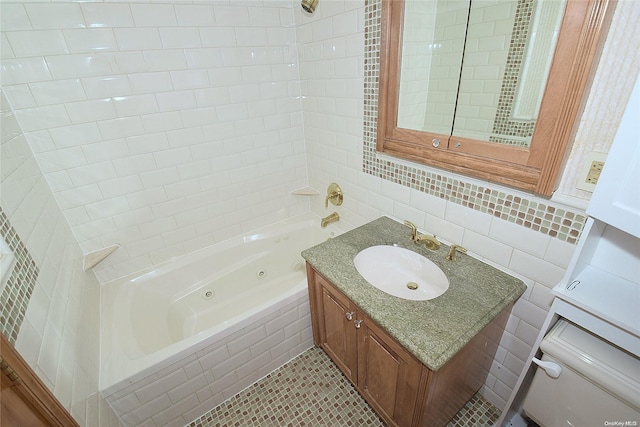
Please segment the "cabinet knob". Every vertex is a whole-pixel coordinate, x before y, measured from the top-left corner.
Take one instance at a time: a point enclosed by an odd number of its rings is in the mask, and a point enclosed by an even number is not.
[[[355,312],[351,311],[352,312],[347,312],[346,315],[347,320],[349,321],[353,320],[353,315],[354,317]]]
[[[356,329],[360,329],[361,325],[363,322],[363,320],[356,320],[354,323]]]

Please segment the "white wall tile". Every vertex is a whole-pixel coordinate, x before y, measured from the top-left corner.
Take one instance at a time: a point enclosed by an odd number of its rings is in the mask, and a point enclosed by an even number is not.
[[[143,51],[143,56],[149,71],[161,71],[185,69],[186,67],[186,60],[182,49],[164,49],[162,50],[147,50]]]
[[[176,4],[174,6],[177,22],[179,26],[206,27],[213,25],[214,23],[213,7],[211,5],[189,4]]]
[[[52,105],[40,107],[29,108],[16,111],[16,116],[23,131],[27,132],[32,131],[41,130],[63,126],[70,124],[70,119],[63,105],[58,104]]]
[[[98,124],[101,134],[105,140],[111,140],[126,137],[145,134],[145,130],[140,117],[135,117],[125,117],[108,120],[99,121]]]
[[[2,88],[3,92],[13,109],[19,109],[32,107],[36,106],[36,102],[31,93],[29,85],[24,84],[20,84],[16,85],[8,86]]]
[[[466,249],[480,256],[481,257],[492,261],[499,265],[505,266],[509,265],[513,249],[512,247],[508,245],[489,238],[483,235],[474,232],[467,229],[464,233],[462,244]]]
[[[128,79],[124,76],[103,76],[99,77],[86,77],[82,79],[82,83],[88,98],[94,99],[98,99],[112,97],[120,97],[132,94]]]
[[[197,27],[166,27],[159,29],[163,47],[168,49],[179,48],[198,48],[202,46],[202,44],[199,31]]]
[[[163,168],[163,167],[172,166],[180,164],[184,164],[192,160],[191,151],[186,146],[181,148],[177,148],[155,152],[154,156],[157,166]]]
[[[178,25],[172,4],[131,4],[131,9],[136,27],[146,27],[173,26]]]
[[[576,245],[570,244],[566,242],[561,241],[558,239],[551,239],[548,247],[544,257],[545,260],[558,266],[564,268],[568,267],[570,261],[576,249]]]
[[[85,165],[67,169],[67,173],[74,185],[78,186],[82,186],[115,178],[116,174],[114,167],[110,161],[105,161],[103,162]]]
[[[38,162],[44,173],[45,172],[58,171],[64,169],[81,166],[87,163],[81,148],[77,147],[62,149],[54,151],[42,153],[38,155]]]
[[[217,24],[231,27],[244,26],[248,26],[250,25],[248,9],[246,7],[236,6],[219,6],[214,8],[214,13]]]
[[[112,100],[118,116],[123,117],[135,116],[155,113],[159,111],[155,96],[152,94],[145,95],[115,96]]]
[[[190,90],[185,90],[183,91],[174,91],[170,92],[156,93],[156,96],[160,111],[169,111],[186,110],[195,108],[197,104],[195,97],[194,92]]]
[[[55,128],[49,130],[52,140],[57,148],[64,148],[97,142],[101,140],[101,136],[98,128],[95,123],[85,123],[83,124],[73,125]]]
[[[119,176],[124,176],[149,171],[154,170],[156,167],[155,161],[152,154],[144,154],[140,155],[136,155],[120,158],[113,161],[114,168]]]
[[[522,252],[518,250],[514,250],[510,263],[508,267],[513,271],[535,280],[551,288],[557,284],[564,275],[565,269],[552,264],[527,253]]]
[[[86,3],[80,3],[85,22],[88,27],[132,27],[134,24],[129,5],[125,3],[116,3],[88,2]]]
[[[29,31],[11,32],[5,33],[10,44],[13,52],[18,57],[31,57],[49,55],[56,55],[69,53],[69,49],[61,32],[53,30],[39,30],[35,31]]]
[[[491,217],[482,213],[455,203],[449,202],[446,207],[445,220],[461,225],[467,230],[471,230],[477,233],[485,236],[489,234],[489,230],[491,225]]]
[[[70,52],[74,53],[78,53],[98,51],[107,51],[114,50],[118,47],[114,33],[111,29],[95,28],[97,29],[84,29],[64,30],[63,34]]]
[[[3,85],[13,85],[23,83],[49,80],[51,77],[46,61],[40,57],[34,58],[4,59],[0,65],[1,74]]]
[[[65,4],[25,4],[25,8],[29,17],[29,19],[34,29],[50,29],[73,28],[85,28],[84,18],[81,12],[79,3],[67,3]]]
[[[179,90],[202,88],[209,87],[209,78],[207,70],[182,70],[180,71],[172,71],[170,74],[174,89]]]
[[[99,99],[84,101],[74,102],[66,104],[66,108],[70,118],[73,123],[82,123],[103,120],[113,119],[117,117],[116,111],[112,101],[109,97],[103,99]]]
[[[83,88],[79,79],[72,79],[68,80],[63,80],[35,83],[31,84],[30,88],[34,98],[39,105],[45,105],[59,103],[64,103],[82,100],[86,98]]]
[[[32,29],[31,23],[25,9],[23,4],[17,3],[2,3],[2,12],[0,15],[0,25],[4,31],[13,31],[28,30]]]
[[[173,88],[170,75],[168,72],[157,72],[155,73],[143,73],[129,74],[128,77],[133,93],[139,94],[140,93],[146,93],[163,92],[172,90]]]
[[[492,238],[528,253],[538,258],[542,258],[547,249],[551,238],[546,235],[501,219],[493,218],[488,236]]]
[[[150,188],[157,187],[176,182],[179,180],[179,176],[177,170],[174,166],[170,166],[162,169],[155,169],[151,171],[141,173],[140,177],[143,183],[144,188]]]
[[[115,36],[118,46],[122,50],[133,50],[156,49],[162,49],[162,43],[159,32],[157,28],[119,28],[114,30]]]
[[[124,139],[118,139],[114,140],[111,140],[89,144],[82,145],[82,150],[86,159],[90,163],[98,163],[105,160],[120,159],[125,157],[130,154],[127,144]]]
[[[117,71],[117,66],[113,53],[95,53],[75,54],[46,56],[46,63],[53,78],[58,79],[62,79],[93,76],[108,76]]]

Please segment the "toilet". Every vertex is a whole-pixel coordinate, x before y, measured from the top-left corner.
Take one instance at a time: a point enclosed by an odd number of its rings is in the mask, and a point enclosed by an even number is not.
[[[539,365],[523,404],[523,414],[543,427],[556,427],[571,426],[575,427],[598,426],[640,426],[640,358],[617,347],[597,336],[563,319],[558,321],[542,342],[540,348],[544,354],[541,360],[536,359],[532,361]]]

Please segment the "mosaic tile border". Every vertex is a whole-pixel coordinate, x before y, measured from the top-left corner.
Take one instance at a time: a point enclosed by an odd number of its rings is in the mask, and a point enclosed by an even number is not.
[[[495,135],[488,140],[516,146],[528,146],[535,126],[535,121],[518,120],[511,118],[511,114],[516,96],[521,69],[524,62],[525,52],[531,21],[534,11],[534,0],[518,0],[510,44],[496,114],[492,131]],[[526,141],[510,140],[507,136],[526,137]]]
[[[26,247],[11,224],[8,218],[0,207],[0,233],[14,254],[16,261],[0,296],[0,325],[2,332],[12,344],[15,344],[23,320],[39,273],[39,269]]]
[[[586,220],[584,212],[558,207],[549,202],[538,202],[535,197],[528,198],[454,178],[378,157],[376,151],[377,107],[380,54],[380,30],[381,0],[365,0],[364,112],[363,147],[363,172],[406,186],[508,221],[576,245]]]

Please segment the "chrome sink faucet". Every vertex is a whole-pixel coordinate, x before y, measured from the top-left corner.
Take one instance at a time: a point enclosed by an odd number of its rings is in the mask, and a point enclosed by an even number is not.
[[[421,234],[417,231],[417,227],[409,221],[404,220],[405,225],[409,226],[411,230],[410,239],[416,243],[425,242],[426,247],[432,250],[436,250],[440,248],[440,243],[437,239],[435,235],[432,236]]]

